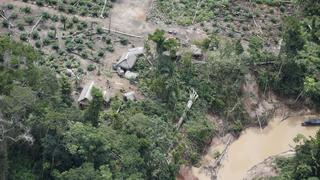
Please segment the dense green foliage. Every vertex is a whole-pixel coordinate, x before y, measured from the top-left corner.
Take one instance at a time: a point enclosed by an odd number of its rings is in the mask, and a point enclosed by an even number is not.
[[[208,57],[206,63],[194,63],[191,53],[184,53],[181,57],[177,57],[176,53],[179,46],[179,42],[173,39],[165,39],[163,31],[158,30],[148,38],[155,42],[157,47],[157,54],[155,59],[153,60],[154,68],[150,68],[150,64],[145,60],[141,60],[137,68],[143,76],[140,81],[140,88],[148,95],[168,104],[168,110],[175,111],[177,116],[181,115],[184,107],[189,96],[189,92],[192,88],[198,93],[199,98],[190,112],[188,118],[187,122],[193,123],[198,121],[198,116],[203,116],[208,112],[219,114],[226,119],[225,126],[228,131],[238,134],[244,126],[250,122],[244,110],[238,105],[241,98],[241,85],[244,79],[244,75],[248,70],[245,66],[245,58],[239,49],[239,44],[228,40],[223,41],[213,35],[199,44],[207,51]]]
[[[0,159],[1,169],[1,177],[12,179],[70,179],[173,179],[181,163],[196,162],[213,135],[214,128],[203,115],[192,111],[191,119],[186,124],[186,136],[179,132],[175,132],[174,121],[180,112],[169,109],[171,102],[148,99],[137,102],[127,102],[117,99],[113,99],[108,111],[103,111],[102,94],[98,89],[93,89],[92,93],[93,99],[85,110],[79,110],[74,104],[71,97],[72,87],[65,77],[58,79],[52,71],[37,64],[41,58],[35,50],[29,46],[13,41],[7,37],[0,37],[1,71],[0,77],[1,89],[1,101],[0,114],[6,124],[1,121],[2,127],[1,131],[10,133],[1,135],[0,148],[1,154]]]
[[[260,83],[263,88],[270,87],[280,94],[282,95],[296,97],[303,97],[310,104],[319,104],[320,96],[319,92],[320,86],[319,76],[320,68],[320,39],[319,41],[320,34],[319,27],[320,18],[318,10],[320,5],[318,1],[310,1],[301,1],[299,5],[302,12],[298,11],[295,16],[289,17],[285,19],[283,37],[284,43],[281,54],[277,57],[276,57],[261,51],[254,52],[256,58],[252,61],[273,61],[274,64],[264,69],[258,71]],[[316,10],[312,7],[317,7],[317,10]]]
[[[278,167],[280,168],[280,175],[272,179],[283,180],[289,179],[304,180],[318,180],[320,176],[320,165],[319,167],[320,159],[320,130],[315,138],[307,139],[302,136],[296,136],[295,141],[301,143],[295,148],[296,154],[293,158],[286,159],[282,158],[277,160]]]

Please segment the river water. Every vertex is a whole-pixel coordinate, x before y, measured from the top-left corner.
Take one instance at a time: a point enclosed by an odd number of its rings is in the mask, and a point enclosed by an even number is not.
[[[225,158],[222,163],[222,166],[218,174],[218,180],[240,180],[244,178],[248,170],[255,165],[261,162],[265,159],[271,156],[276,155],[291,149],[291,147],[295,146],[293,139],[299,133],[304,135],[307,137],[315,135],[319,127],[304,127],[300,125],[305,119],[316,117],[314,116],[300,116],[298,117],[291,117],[281,122],[281,118],[275,118],[269,122],[268,126],[261,130],[258,128],[249,128],[244,131],[239,138],[230,145]],[[194,174],[201,180],[208,179],[210,178],[198,172]]]

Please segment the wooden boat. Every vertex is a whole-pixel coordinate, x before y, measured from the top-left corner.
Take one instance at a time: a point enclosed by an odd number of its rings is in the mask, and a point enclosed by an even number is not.
[[[320,126],[320,119],[311,119],[307,120],[300,125],[304,126]]]

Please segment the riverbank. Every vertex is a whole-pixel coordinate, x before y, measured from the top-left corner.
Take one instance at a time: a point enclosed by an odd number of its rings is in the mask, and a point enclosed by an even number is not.
[[[225,154],[221,162],[221,167],[216,170],[217,174],[216,175],[218,180],[227,180],[232,179],[236,180],[247,179],[252,179],[256,176],[273,176],[277,174],[272,167],[266,167],[260,163],[271,157],[277,155],[292,149],[295,145],[293,141],[297,134],[301,134],[307,137],[314,136],[319,128],[317,127],[304,127],[300,124],[307,119],[317,117],[317,114],[312,115],[301,115],[291,116],[285,119],[281,116],[275,116],[263,130],[255,127],[251,127],[242,132],[238,139],[234,140],[227,149]],[[223,152],[225,144],[228,138],[228,137],[221,139],[220,145],[215,139],[207,153],[202,159],[200,167],[192,167],[191,169],[193,178],[201,180],[211,179],[214,175],[210,169],[216,160],[218,154]],[[259,168],[251,168],[258,164],[260,164]],[[272,164],[271,160],[268,164]]]

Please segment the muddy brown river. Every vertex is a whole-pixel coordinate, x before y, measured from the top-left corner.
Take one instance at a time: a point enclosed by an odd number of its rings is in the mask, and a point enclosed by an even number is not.
[[[290,147],[295,146],[293,139],[299,133],[304,135],[307,137],[315,135],[319,127],[304,127],[300,124],[305,120],[309,118],[316,117],[314,116],[300,116],[298,117],[292,117],[285,120],[281,122],[281,118],[276,118],[271,121],[267,127],[261,130],[257,128],[249,128],[244,131],[239,138],[230,145],[225,158],[222,163],[222,166],[219,171],[218,176],[218,180],[241,180],[245,177],[248,170],[255,165],[261,162],[265,159],[271,156],[276,155],[291,149]],[[194,174],[201,180],[211,179],[198,169],[193,169]]]

